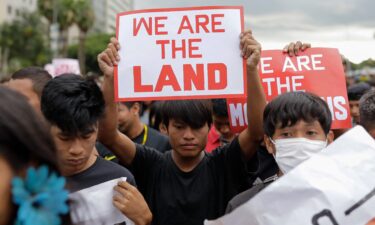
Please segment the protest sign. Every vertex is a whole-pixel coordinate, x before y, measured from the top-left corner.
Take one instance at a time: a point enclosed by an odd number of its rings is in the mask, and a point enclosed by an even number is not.
[[[217,6],[215,7],[201,7],[141,10],[125,12],[117,15],[117,38],[121,47],[119,51],[120,61],[115,68],[115,100],[120,101],[152,100],[214,98],[231,97],[244,97],[246,93],[246,65],[240,54],[239,46],[240,42],[239,35],[243,30],[243,7],[223,7]]]
[[[63,58],[57,58],[59,59],[54,59],[52,60],[52,64],[49,64],[45,65],[44,69],[46,70],[54,77],[58,76],[62,74],[67,73],[80,74],[80,70],[79,63],[77,59]]]
[[[133,225],[134,223],[121,213],[113,204],[113,197],[116,192],[115,192],[114,188],[119,181],[126,181],[126,177],[116,179],[112,180],[96,185],[90,187],[76,192],[74,192],[69,195],[70,205],[70,214],[73,224],[88,225],[111,225],[121,223],[125,221],[127,225]]]
[[[309,225],[370,225],[375,217],[375,176],[375,141],[362,127],[357,126],[341,136],[320,153],[307,160],[274,182],[243,205],[223,217],[211,222],[205,222],[206,225],[242,225],[246,224],[257,225],[268,225],[273,224],[294,225],[298,224]]]
[[[264,89],[267,101],[271,101],[274,98],[285,92],[296,91],[305,91],[313,93],[319,96],[326,101],[331,112],[333,122],[332,129],[347,128],[351,128],[351,120],[345,80],[345,76],[341,61],[341,57],[337,49],[325,48],[310,48],[301,53],[297,56],[291,57],[279,50],[266,50],[262,51],[259,67],[260,78]],[[227,99],[228,113],[233,132],[239,133],[247,126],[246,115],[246,98],[238,98],[234,99]]]

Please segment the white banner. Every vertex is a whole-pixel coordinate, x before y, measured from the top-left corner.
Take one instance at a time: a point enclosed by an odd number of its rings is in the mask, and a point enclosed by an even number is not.
[[[375,141],[362,127],[357,126],[343,135],[319,154],[306,161],[293,170],[270,185],[249,201],[232,212],[214,221],[206,221],[204,225],[238,225],[243,224],[258,225],[371,225],[375,224],[375,169]]]
[[[121,60],[115,70],[115,78],[116,100],[130,101],[138,100],[173,99],[182,98],[187,99],[192,98],[245,97],[246,83],[245,63],[241,56],[239,35],[243,28],[243,7],[210,7],[179,8],[173,9],[155,9],[124,12],[117,15],[117,37],[121,46],[119,52]]]

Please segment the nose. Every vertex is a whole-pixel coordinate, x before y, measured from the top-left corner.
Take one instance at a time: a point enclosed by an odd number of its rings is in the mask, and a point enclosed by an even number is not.
[[[187,127],[184,132],[183,137],[184,139],[188,139],[189,140],[194,139],[195,136],[194,135],[193,129],[189,127]]]
[[[75,139],[77,140],[74,140],[69,149],[69,153],[76,156],[81,155],[84,151],[84,149],[79,139]]]
[[[220,127],[219,132],[223,135],[225,135],[229,133],[230,131],[230,127],[228,125],[224,125]]]

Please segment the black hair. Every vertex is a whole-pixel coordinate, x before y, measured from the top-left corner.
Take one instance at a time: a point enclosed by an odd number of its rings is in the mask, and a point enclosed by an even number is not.
[[[56,150],[53,139],[45,122],[40,115],[36,114],[34,110],[25,97],[21,94],[4,86],[0,86],[0,114],[0,155],[6,160],[14,172],[20,172],[25,169],[34,164],[38,166],[43,165],[47,165],[50,171],[59,174],[57,161]],[[64,224],[71,224],[70,218],[69,214],[61,215],[60,216]],[[14,205],[15,209],[10,218],[14,223],[19,207]]]
[[[212,100],[213,114],[214,116],[223,117],[228,117],[228,115],[227,104],[226,99],[214,99]]]
[[[86,80],[79,75],[71,74],[64,74],[55,78],[48,82],[43,91],[41,102],[42,111],[47,120],[53,125],[56,125],[64,133],[69,136],[78,136],[82,134],[86,134],[92,132],[94,127],[104,112],[105,105],[102,93],[97,84],[93,81]]]
[[[360,122],[361,125],[367,130],[374,129],[375,127],[375,90],[373,90],[366,93],[366,94],[362,96],[359,102]]]
[[[125,106],[129,109],[136,103],[138,103],[140,108],[139,115],[143,115],[142,114],[143,103],[139,101],[132,101],[128,102],[121,102],[119,103]]]
[[[162,106],[162,120],[168,129],[169,121],[172,119],[186,123],[189,126],[194,129],[197,129],[202,127],[207,123],[210,127],[212,123],[212,106],[210,100],[173,100],[169,101],[165,101]]]
[[[363,83],[360,83],[354,84],[348,87],[348,97],[349,101],[358,101],[365,93],[371,89],[371,87],[369,84],[365,83],[361,82]]]
[[[13,79],[29,79],[32,81],[33,85],[33,89],[34,91],[39,97],[40,98],[42,94],[43,89],[48,82],[52,79],[52,76],[45,70],[41,68],[37,67],[28,67],[19,70],[14,73],[11,77]]]
[[[282,128],[295,125],[298,121],[303,120],[307,122],[312,122],[316,119],[320,124],[325,133],[327,135],[331,127],[332,119],[331,113],[326,102],[319,97],[311,93],[301,92],[288,92],[290,93],[285,93],[277,97],[267,104],[264,111],[263,118],[263,127],[264,131],[267,136],[272,137],[277,127]]]
[[[56,149],[52,138],[45,122],[43,121],[41,116],[35,113],[33,109],[29,104],[24,96],[17,92],[4,87],[0,86],[0,135],[0,154],[6,158],[13,170],[17,171],[30,165],[30,162],[35,162],[39,164],[46,164],[52,169],[57,171]]]
[[[151,104],[150,108],[149,119],[149,126],[152,127],[152,128],[160,131],[159,128],[159,126],[162,122],[162,108],[163,102],[161,101],[155,101]]]

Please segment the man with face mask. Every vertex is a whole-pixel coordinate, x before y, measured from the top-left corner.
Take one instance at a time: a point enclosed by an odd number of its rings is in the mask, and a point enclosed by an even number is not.
[[[228,204],[227,209],[227,214],[250,199],[279,177],[289,172],[303,162],[324,149],[327,145],[333,141],[334,134],[330,129],[332,120],[330,111],[326,103],[320,98],[314,94],[302,92],[289,92],[281,95],[270,102],[266,107],[264,111],[263,118],[264,139],[268,153],[273,155],[280,171],[274,176],[270,177],[259,184],[246,191],[239,194],[232,199]]]

